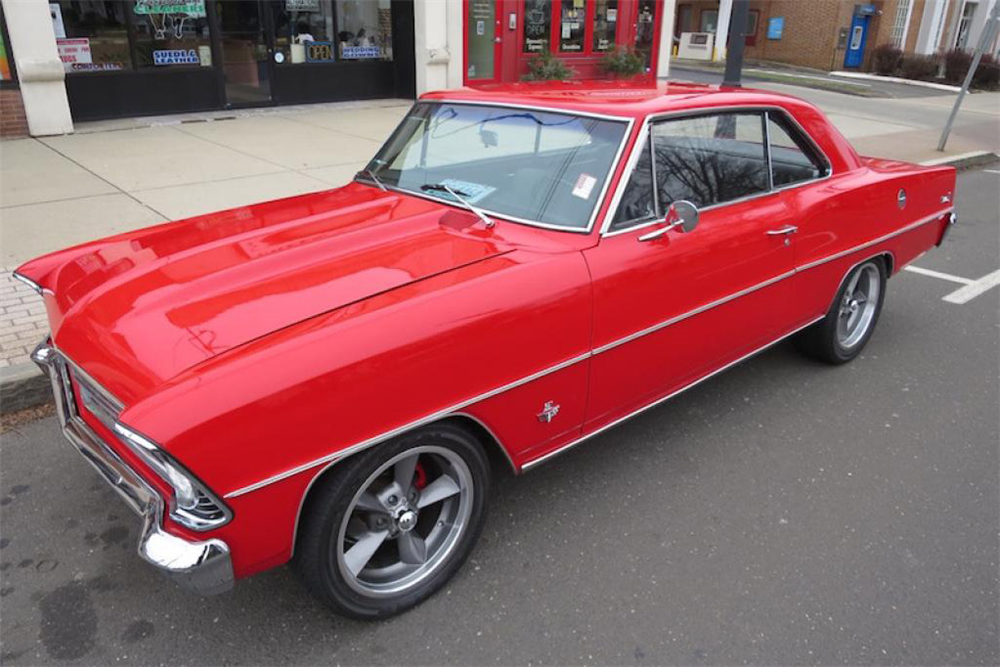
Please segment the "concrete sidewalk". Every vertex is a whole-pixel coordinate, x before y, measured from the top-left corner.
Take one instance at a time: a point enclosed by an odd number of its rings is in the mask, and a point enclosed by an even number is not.
[[[74,135],[0,143],[0,345],[0,398],[6,411],[33,401],[30,396],[9,393],[37,373],[26,357],[46,332],[46,318],[38,296],[8,276],[12,268],[35,256],[107,235],[221,209],[344,185],[375,153],[412,103],[406,100],[385,100],[110,121],[79,125]],[[765,84],[761,86],[797,95],[818,104],[862,154],[913,161],[943,157],[933,149],[954,96],[901,99],[868,99],[780,84]],[[1000,94],[977,94],[967,98],[945,157],[979,150],[1000,151]]]

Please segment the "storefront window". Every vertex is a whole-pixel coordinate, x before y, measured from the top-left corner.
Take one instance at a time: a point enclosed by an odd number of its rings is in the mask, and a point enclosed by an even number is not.
[[[644,59],[647,70],[651,67],[653,46],[655,31],[655,24],[656,8],[654,0],[639,0],[636,33],[635,49]]]
[[[524,11],[523,52],[528,53],[537,53],[549,50],[550,42],[552,15],[552,7],[551,0],[525,0]]]
[[[118,71],[132,68],[126,22],[125,5],[115,2],[65,1],[49,4],[59,55],[66,72],[71,73],[99,71]]]
[[[137,67],[183,67],[212,65],[211,39],[204,0],[135,0],[132,4],[137,62]],[[104,2],[109,5],[114,3]]]
[[[11,81],[13,77],[7,50],[6,43],[2,26],[2,20],[0,20],[0,81]]]
[[[275,52],[282,55],[274,57],[276,62],[294,64],[306,62],[332,62],[334,58],[334,14],[331,0],[280,0],[273,3],[275,38]]]
[[[561,0],[560,35],[559,48],[560,52],[583,52],[586,14],[585,0]]]
[[[596,0],[595,5],[593,40],[593,51],[598,52],[609,51],[615,49],[618,14],[618,0]]]
[[[371,59],[392,60],[391,0],[337,0],[336,7],[338,52],[342,60],[358,60]]]

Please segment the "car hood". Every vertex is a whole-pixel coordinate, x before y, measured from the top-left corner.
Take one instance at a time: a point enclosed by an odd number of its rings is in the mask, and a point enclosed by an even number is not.
[[[342,189],[221,212],[123,235],[36,260],[18,270],[53,293],[46,297],[56,345],[127,404],[158,384],[199,363],[262,336],[320,314],[416,281],[505,253],[511,248],[476,224],[473,217],[435,203],[354,185]]]

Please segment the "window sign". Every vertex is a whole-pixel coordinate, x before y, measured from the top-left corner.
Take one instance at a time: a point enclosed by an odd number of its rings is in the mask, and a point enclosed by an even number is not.
[[[171,36],[176,39],[183,39],[185,35],[185,22],[189,19],[206,17],[204,0],[136,0],[134,7],[134,14],[147,16],[154,30],[153,40],[163,40]]]
[[[67,37],[62,14],[62,9],[59,3],[54,2],[49,3],[50,13],[52,19],[55,36],[58,39],[62,39]]]
[[[784,17],[771,17],[768,22],[767,38],[771,40],[778,40],[782,39],[784,23]]]
[[[560,52],[582,52],[584,47],[584,29],[586,17],[586,9],[582,0],[562,0],[561,7],[561,36],[559,46]]]
[[[79,64],[92,64],[92,55],[89,38],[65,38],[57,40],[57,46],[60,59],[63,63],[66,72],[74,71],[74,65]]]
[[[320,0],[285,0],[285,10],[289,12],[320,12]]]
[[[334,60],[333,51],[333,42],[327,41],[314,41],[305,43],[305,56],[307,62],[327,62]]]
[[[158,66],[180,64],[200,64],[200,59],[197,52],[193,49],[170,49],[166,50],[154,50],[153,55],[154,65]]]
[[[342,46],[342,58],[347,59],[377,59],[382,57],[382,51],[380,47],[374,46]]]

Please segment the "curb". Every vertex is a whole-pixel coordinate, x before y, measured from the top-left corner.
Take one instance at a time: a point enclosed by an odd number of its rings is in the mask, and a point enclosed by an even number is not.
[[[45,404],[52,400],[50,380],[32,363],[23,363],[7,367],[0,368],[0,404],[4,413],[13,412]]]
[[[0,411],[7,413],[45,404],[52,401],[50,381],[33,363],[23,363],[12,366],[0,368]],[[925,166],[953,166],[959,170],[964,170],[1000,162],[1000,155],[986,151],[975,151],[967,153],[928,160],[919,163]]]
[[[952,166],[960,171],[993,164],[1000,161],[1000,157],[995,153],[987,151],[975,151],[957,155],[938,158],[922,161],[920,164],[924,166]]]
[[[877,75],[866,73],[843,71],[832,71],[829,75],[843,78],[858,79],[887,82],[921,87],[943,91],[957,93],[961,91],[961,87],[946,84],[910,79],[899,77]]]

